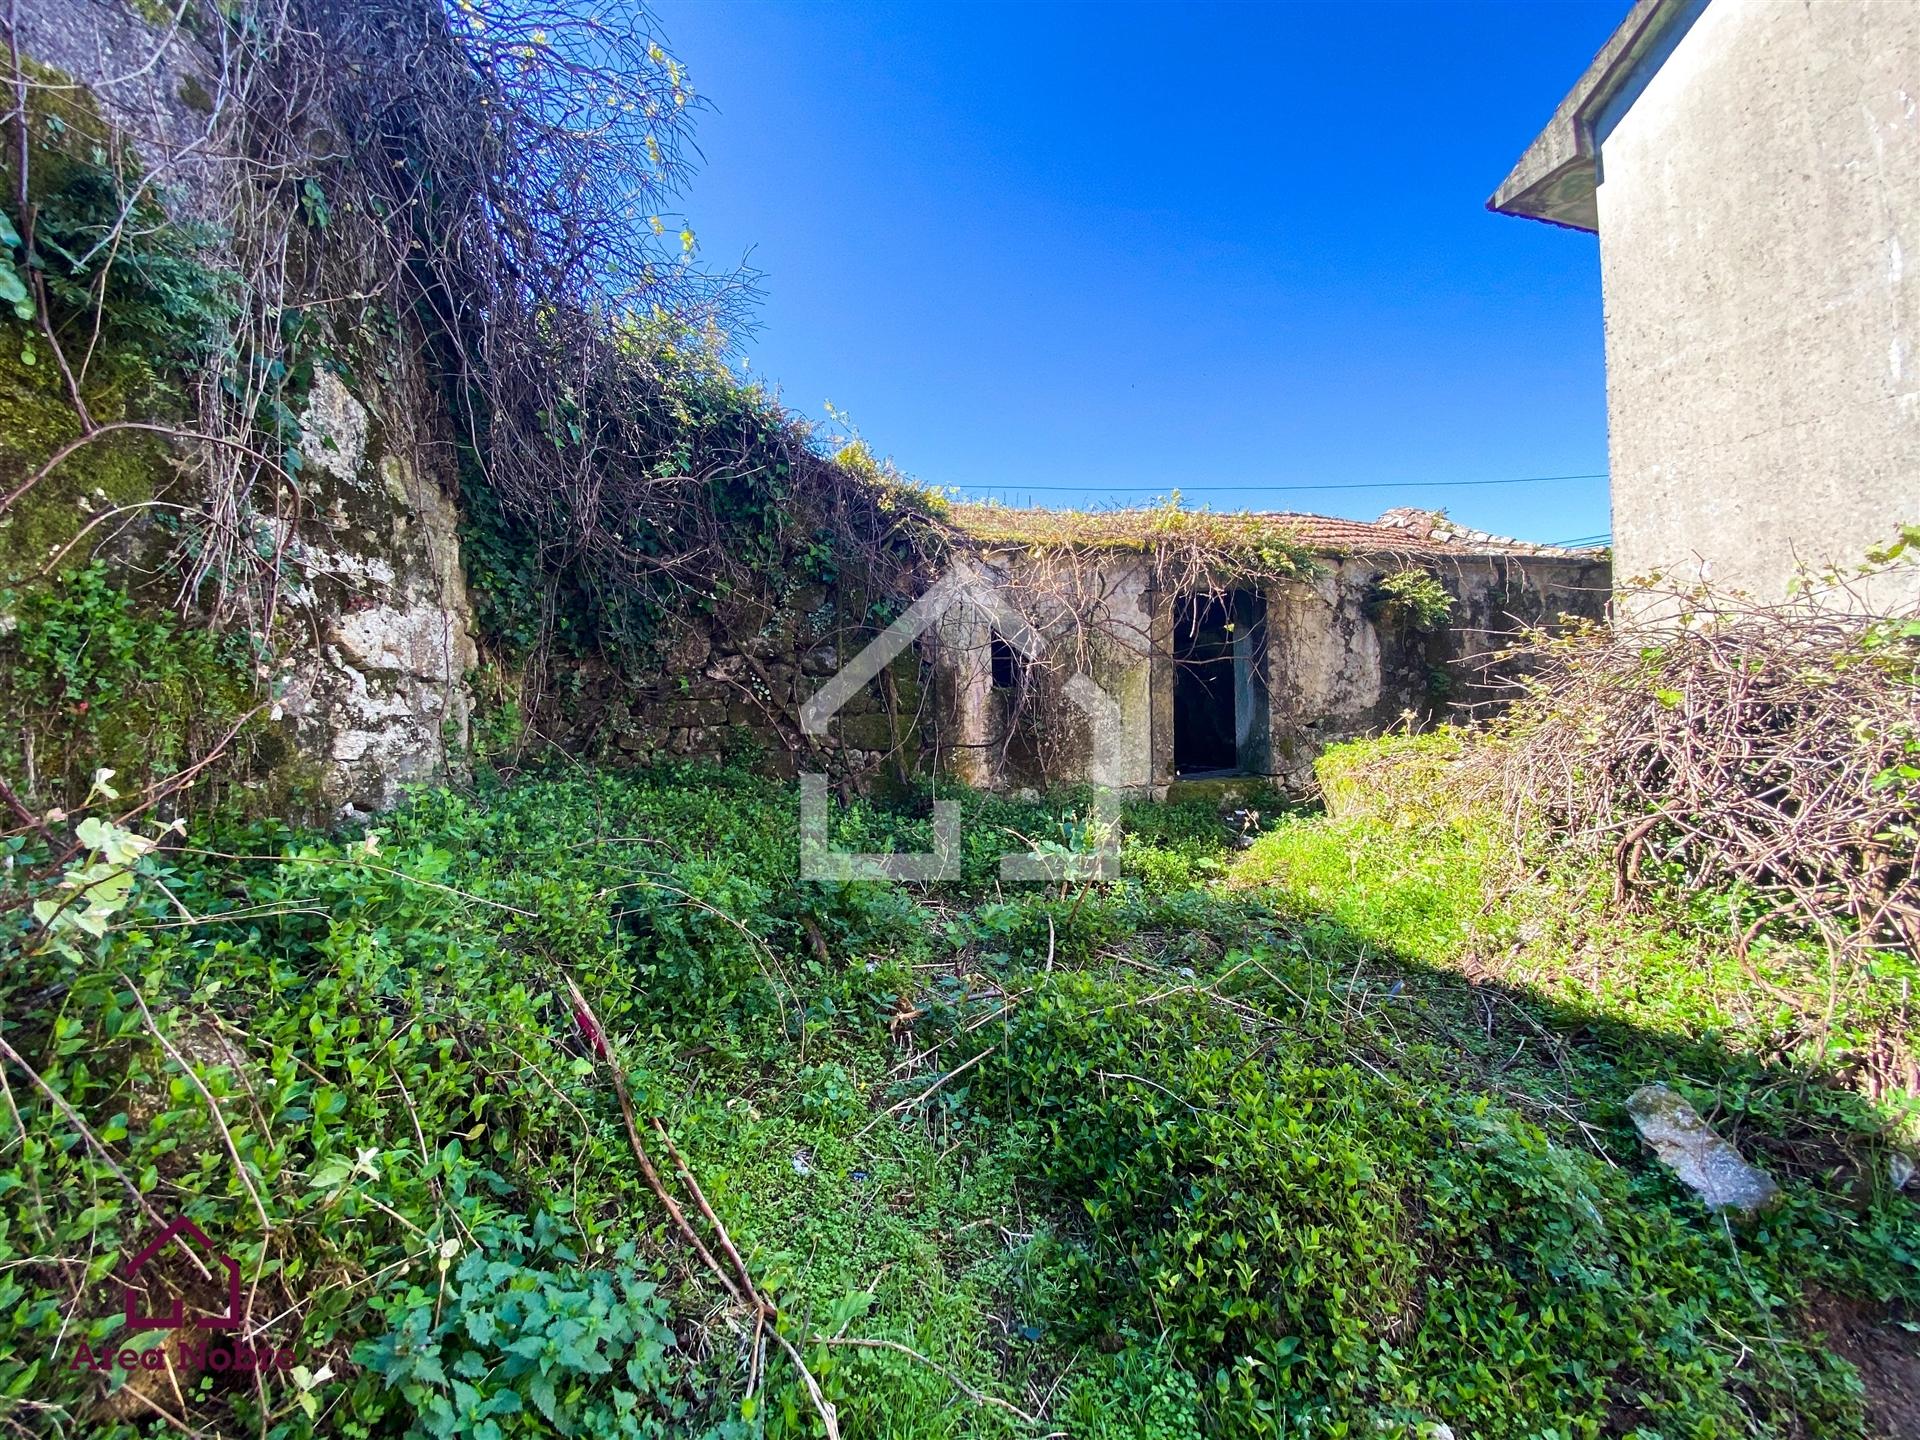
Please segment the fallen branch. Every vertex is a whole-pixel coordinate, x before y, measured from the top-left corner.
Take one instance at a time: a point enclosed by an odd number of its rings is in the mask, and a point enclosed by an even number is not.
[[[698,1209],[716,1235],[722,1249],[729,1259],[744,1291],[762,1314],[771,1314],[773,1306],[760,1295],[752,1281],[750,1273],[727,1231],[705,1196],[703,1191],[660,1120],[656,1116],[652,1121],[654,1130],[666,1148],[681,1180],[692,1196]]]
[[[889,1108],[854,1135],[854,1139],[860,1139],[887,1118],[912,1108],[927,1099],[947,1083],[972,1068],[1001,1047],[997,1044],[988,1047],[941,1076],[923,1091],[907,1100],[899,1102]]]
[[[707,1268],[717,1277],[728,1294],[740,1303],[746,1303],[746,1298],[730,1276],[719,1265],[663,1182],[640,1137],[635,1111],[622,1069],[612,1055],[610,1042],[581,990],[569,975],[565,980],[577,1013],[592,1025],[587,1033],[595,1051],[607,1061],[631,1147],[647,1184],[660,1200],[674,1224]]]
[[[641,1138],[630,1093],[611,1038],[572,976],[563,976],[571,999],[595,1053],[607,1062],[630,1144],[646,1183],[660,1201],[681,1234],[729,1296],[751,1308],[792,1360],[831,1440],[840,1440],[836,1413],[798,1349],[780,1327],[780,1314],[776,1306],[759,1292],[724,1227],[657,1118],[653,1123],[698,1209],[711,1226],[736,1270],[732,1276],[721,1266],[664,1183]]]

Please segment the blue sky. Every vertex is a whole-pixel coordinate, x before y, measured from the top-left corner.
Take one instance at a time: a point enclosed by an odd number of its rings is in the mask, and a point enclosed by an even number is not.
[[[765,274],[761,329],[742,348],[750,366],[800,412],[846,411],[871,445],[923,481],[1026,504],[1136,503],[1178,488],[1190,503],[1370,517],[1395,504],[1442,506],[1468,525],[1552,542],[1607,530],[1605,480],[1440,489],[1290,490],[1282,486],[1502,479],[1604,472],[1606,457],[1599,263],[1593,237],[1485,212],[1482,204],[1625,11],[1625,2],[977,6],[775,0],[658,0],[656,14],[710,109],[697,128],[703,162],[683,201],[708,263],[747,261]]]

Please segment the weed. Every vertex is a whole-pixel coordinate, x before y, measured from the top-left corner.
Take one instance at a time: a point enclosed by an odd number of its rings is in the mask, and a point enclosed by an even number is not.
[[[5,1037],[70,1111],[9,1071],[18,1162],[0,1193],[0,1392],[55,1401],[117,1433],[57,1347],[111,1340],[119,1324],[111,1268],[150,1223],[143,1202],[186,1212],[236,1258],[306,1377],[267,1382],[270,1433],[814,1435],[818,1424],[792,1369],[690,1259],[642,1180],[560,976],[577,978],[618,1048],[641,1125],[665,1124],[761,1287],[776,1299],[851,1437],[1013,1436],[1018,1409],[1074,1436],[1505,1434],[1859,1434],[1858,1380],[1799,1320],[1801,1290],[1920,1303],[1913,1204],[1885,1183],[1890,1115],[1760,1044],[1716,998],[1705,933],[1631,929],[1609,985],[1468,984],[1455,970],[1486,941],[1481,840],[1464,821],[1281,817],[1244,853],[1205,806],[1128,811],[1125,876],[1080,890],[1000,884],[993,860],[1009,835],[1070,835],[1087,797],[962,798],[970,844],[961,881],[923,890],[798,882],[795,797],[749,774],[672,768],[620,775],[577,771],[419,794],[368,832],[338,836],[217,822],[135,857],[125,904],[63,954],[33,943],[22,911],[6,911]],[[1653,1075],[1671,1079],[1784,1182],[1781,1206],[1749,1225],[1717,1220],[1640,1152],[1621,1098]],[[925,847],[925,797],[838,809],[839,841],[860,849]],[[196,1427],[253,1432],[264,1422],[256,1391],[187,1372],[179,1395]],[[808,1343],[805,1337],[883,1339],[907,1350]]]
[[[1444,627],[1450,621],[1454,601],[1442,582],[1430,572],[1416,567],[1408,567],[1383,576],[1375,585],[1371,599],[1371,608],[1375,615],[1401,617],[1419,631],[1433,631]]]

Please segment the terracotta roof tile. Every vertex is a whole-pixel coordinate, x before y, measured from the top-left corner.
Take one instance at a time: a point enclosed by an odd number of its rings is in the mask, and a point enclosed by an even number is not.
[[[1460,527],[1435,512],[1405,508],[1386,511],[1376,522],[1289,512],[1238,512],[1180,511],[1224,538],[1252,540],[1264,535],[1289,540],[1316,552],[1361,554],[1408,553],[1471,555],[1526,555],[1592,558],[1602,552],[1525,542]],[[992,504],[955,503],[951,513],[957,527],[984,543],[1136,548],[1145,542],[1156,525],[1165,525],[1168,513],[1162,509],[1122,508],[1088,511],[1006,507]]]

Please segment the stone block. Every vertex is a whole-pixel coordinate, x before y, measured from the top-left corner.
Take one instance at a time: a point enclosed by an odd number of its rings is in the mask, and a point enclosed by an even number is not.
[[[912,733],[908,716],[899,717],[899,730],[895,731],[889,717],[882,712],[849,716],[843,715],[838,722],[841,739],[845,746],[866,751],[888,751]]]
[[[686,673],[697,669],[705,663],[712,650],[711,638],[704,625],[697,623],[690,625],[675,641],[667,656],[670,672]]]

